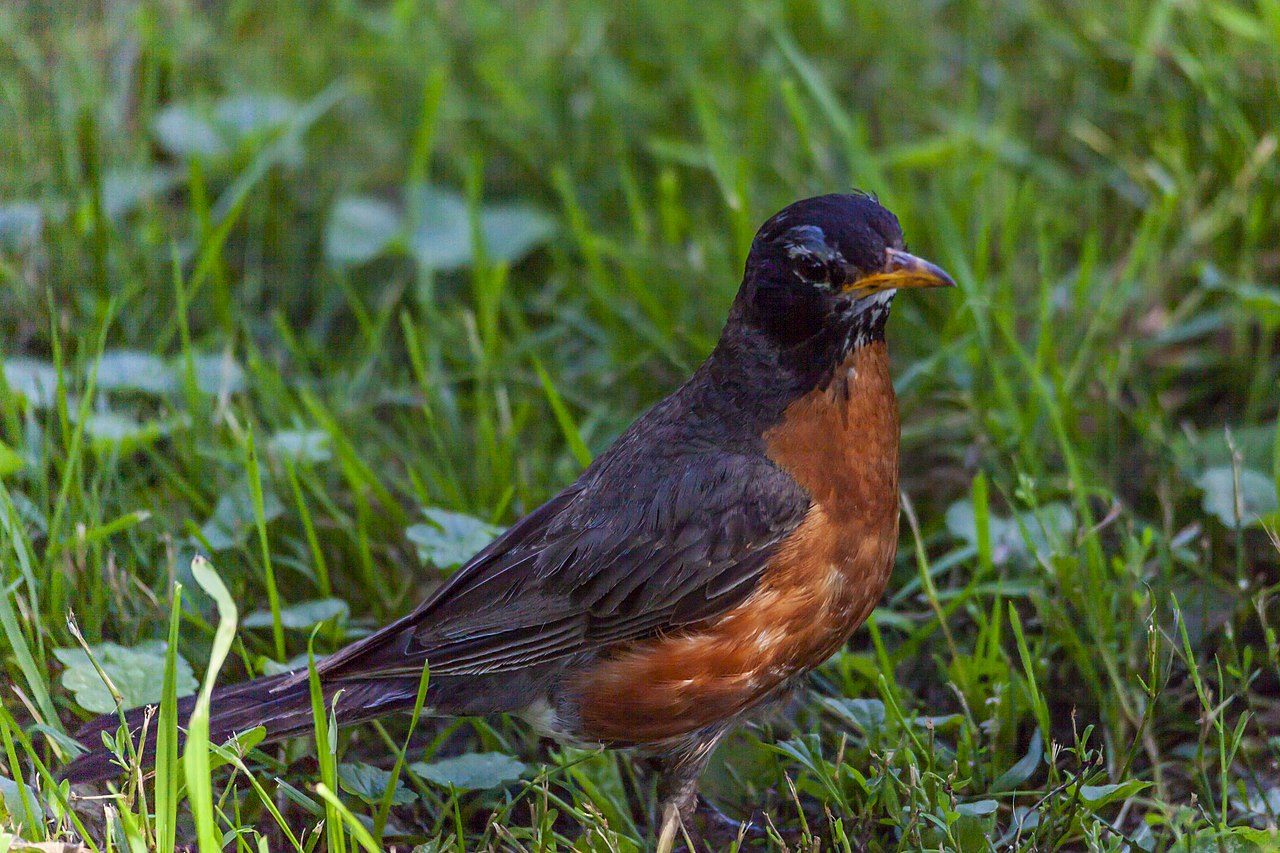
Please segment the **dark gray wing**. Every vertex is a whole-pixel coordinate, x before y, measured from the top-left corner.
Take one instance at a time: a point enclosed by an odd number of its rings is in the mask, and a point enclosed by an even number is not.
[[[809,506],[808,496],[791,478],[763,457],[709,451],[681,456],[679,463],[656,470],[588,470],[583,479],[529,516],[477,556],[414,613],[360,644],[364,653],[345,650],[324,663],[337,677],[391,675],[420,671],[424,657],[434,676],[504,672],[571,656],[621,641],[641,638],[692,624],[728,610],[751,592],[778,544],[798,526]]]

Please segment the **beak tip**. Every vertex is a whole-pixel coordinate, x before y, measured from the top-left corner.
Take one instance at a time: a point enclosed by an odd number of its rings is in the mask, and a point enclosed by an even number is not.
[[[945,271],[938,266],[901,250],[889,249],[884,269],[866,276],[845,286],[844,290],[873,290],[911,288],[954,288],[958,286],[955,280]]]
[[[939,266],[923,259],[907,253],[890,249],[888,266],[892,269],[896,269],[914,276],[918,286],[925,287],[943,287],[952,288],[957,287],[955,280],[944,270]]]

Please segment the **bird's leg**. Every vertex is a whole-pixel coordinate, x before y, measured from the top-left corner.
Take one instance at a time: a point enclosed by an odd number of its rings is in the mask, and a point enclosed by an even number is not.
[[[698,783],[717,744],[728,728],[718,728],[692,740],[687,746],[660,758],[658,791],[660,806],[661,822],[656,853],[671,853],[677,836],[683,831],[695,830],[693,818],[698,809]]]
[[[679,805],[674,802],[667,802],[663,808],[663,815],[656,853],[672,853],[675,839],[683,824],[679,814]]]
[[[664,800],[662,804],[663,819],[659,836],[658,853],[669,853],[682,833],[687,833],[699,849],[716,850],[729,849],[735,841],[767,838],[768,834],[764,827],[753,821],[738,821],[725,814],[707,799],[697,794],[695,788],[691,801],[682,797],[675,797]]]
[[[675,840],[682,830],[692,825],[692,819],[696,810],[698,797],[697,791],[699,778],[707,762],[705,756],[698,762],[674,762],[663,768],[659,784],[661,823],[656,853],[671,853]]]

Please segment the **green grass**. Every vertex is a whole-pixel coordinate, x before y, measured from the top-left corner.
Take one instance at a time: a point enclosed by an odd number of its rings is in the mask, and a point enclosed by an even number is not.
[[[900,217],[914,251],[945,266],[961,284],[954,294],[899,299],[889,333],[903,415],[903,537],[893,583],[873,619],[785,713],[742,731],[722,750],[703,788],[731,814],[767,808],[776,827],[836,850],[1274,850],[1280,797],[1280,560],[1262,522],[1276,510],[1280,196],[1280,2],[885,3],[613,4],[574,0],[536,5],[359,1],[0,3],[0,387],[0,769],[8,831],[30,840],[82,838],[100,850],[173,843],[245,849],[638,850],[646,844],[652,785],[623,757],[550,747],[510,720],[421,721],[410,740],[408,719],[334,734],[320,712],[316,732],[339,753],[316,763],[314,742],[163,758],[159,780],[123,784],[115,801],[77,800],[50,775],[92,699],[64,684],[58,649],[76,648],[69,612],[109,675],[112,650],[176,636],[178,642],[127,668],[162,709],[151,725],[173,725],[172,691],[226,653],[223,684],[332,649],[410,608],[486,528],[449,515],[405,535],[433,507],[504,525],[559,490],[637,414],[679,383],[713,345],[755,226],[791,199],[855,186],[874,191]],[[190,563],[206,552],[241,615],[229,649],[217,606]],[[211,789],[186,783],[203,763],[221,765]],[[489,776],[462,786],[458,755]]]

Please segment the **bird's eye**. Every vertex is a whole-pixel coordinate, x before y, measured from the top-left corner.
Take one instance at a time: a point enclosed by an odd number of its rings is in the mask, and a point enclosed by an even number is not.
[[[828,272],[827,265],[819,258],[812,256],[798,258],[796,270],[800,278],[807,282],[814,283],[828,282]]]

